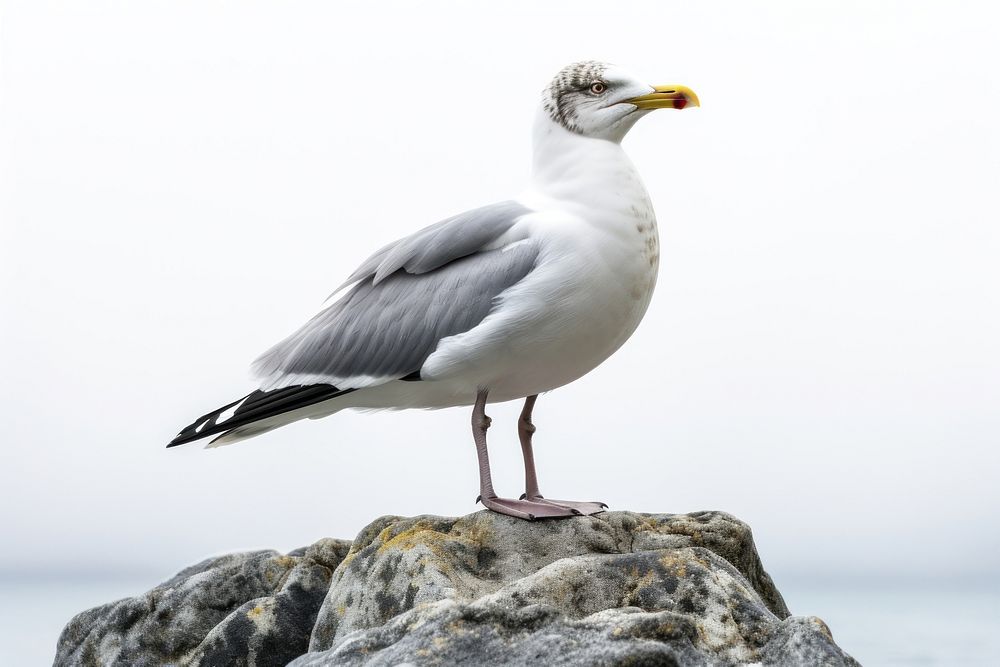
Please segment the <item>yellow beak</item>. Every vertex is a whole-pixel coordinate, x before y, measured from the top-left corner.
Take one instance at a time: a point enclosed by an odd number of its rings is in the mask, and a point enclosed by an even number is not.
[[[689,87],[678,85],[654,86],[655,92],[629,99],[624,102],[635,105],[639,109],[646,110],[667,108],[682,109],[688,106],[699,107],[700,103],[696,94]]]

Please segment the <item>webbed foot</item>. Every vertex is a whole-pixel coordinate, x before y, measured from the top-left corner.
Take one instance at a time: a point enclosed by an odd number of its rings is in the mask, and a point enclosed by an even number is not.
[[[584,513],[575,507],[560,504],[542,499],[534,500],[521,499],[517,500],[497,497],[487,498],[480,497],[479,500],[484,506],[493,511],[518,518],[529,520],[548,518],[563,518],[575,516],[579,516]]]

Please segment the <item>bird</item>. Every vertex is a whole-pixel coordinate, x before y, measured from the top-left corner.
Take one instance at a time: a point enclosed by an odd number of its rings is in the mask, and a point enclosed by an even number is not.
[[[538,396],[579,379],[610,357],[633,334],[647,310],[657,279],[659,260],[658,228],[650,195],[620,143],[636,121],[656,109],[685,109],[701,105],[694,91],[682,85],[651,86],[622,66],[596,61],[579,61],[561,69],[542,92],[533,127],[532,167],[526,188],[514,198],[460,213],[386,245],[360,264],[312,319],[257,358],[250,368],[260,388],[193,421],[166,446],[172,447],[213,436],[209,448],[239,442],[305,418],[318,419],[346,409],[431,409],[472,405],[471,427],[479,465],[479,498],[486,509],[527,520],[597,514],[608,507],[604,502],[554,500],[541,495],[534,463],[532,414]],[[486,404],[524,399],[517,426],[525,470],[525,491],[519,498],[499,497],[493,486],[488,453]]]

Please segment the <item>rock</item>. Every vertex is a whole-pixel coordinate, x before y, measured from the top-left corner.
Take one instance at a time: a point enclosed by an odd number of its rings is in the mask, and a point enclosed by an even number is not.
[[[55,665],[108,665],[133,666],[173,664],[207,665],[284,664],[305,652],[317,613],[328,590],[333,572],[350,550],[350,541],[323,539],[307,549],[284,556],[272,551],[249,552],[209,559],[187,569],[143,595],[114,602],[83,612],[72,619],[59,637]]]
[[[283,557],[271,551],[240,554],[210,560],[184,571],[147,594],[87,611],[74,618],[61,636],[55,664],[78,665],[128,664],[239,665],[398,665],[502,664],[519,665],[858,665],[835,644],[828,628],[820,619],[793,617],[761,564],[748,526],[719,511],[666,516],[611,511],[590,517],[528,522],[485,511],[462,517],[382,517],[364,529],[352,544],[330,539]]]

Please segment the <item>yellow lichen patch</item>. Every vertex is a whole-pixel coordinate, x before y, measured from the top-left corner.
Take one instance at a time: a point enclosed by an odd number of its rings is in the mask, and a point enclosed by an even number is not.
[[[344,616],[346,613],[346,608],[347,610],[346,604],[340,604],[337,608],[337,612],[339,616]]]
[[[359,551],[352,548],[345,557],[338,567],[338,570],[345,567],[356,558]]]
[[[390,535],[392,531],[393,524],[389,524],[379,532],[377,536],[374,541],[378,541],[384,544],[390,539]]]
[[[492,532],[489,530],[489,526],[484,522],[473,522],[465,538],[478,545],[481,545],[489,541],[492,536]],[[455,536],[459,538],[464,536]]]
[[[629,572],[629,578],[634,581],[634,586],[633,590],[638,590],[652,584],[656,581],[655,573],[651,570],[641,573],[638,567],[633,566]]]
[[[674,575],[681,578],[686,576],[686,572],[687,562],[683,559],[673,552],[667,552],[660,558],[660,562],[663,567]]]
[[[643,575],[636,583],[636,590],[644,588],[657,583],[657,578],[654,572],[650,570]]]
[[[694,557],[694,560],[701,565],[707,570],[711,570],[712,566],[708,559],[703,556],[699,555]]]
[[[275,563],[281,567],[290,568],[296,566],[296,559],[293,557],[285,555],[281,555],[275,559]]]
[[[408,551],[418,546],[423,546],[429,549],[437,556],[444,556],[446,552],[443,546],[449,542],[457,541],[471,543],[466,537],[439,532],[434,529],[430,522],[421,520],[416,522],[409,528],[391,537],[390,527],[382,531],[378,538],[382,542],[377,550],[381,554],[388,550],[393,549]]]
[[[653,521],[652,518],[645,516],[641,516],[641,520],[637,522],[635,526],[632,530],[635,532],[658,532],[661,526]]]
[[[637,600],[636,596],[638,592],[647,587],[657,584],[657,577],[654,571],[649,570],[641,574],[638,568],[634,567],[629,570],[629,581],[625,584],[623,594],[622,603],[629,606],[637,604]]]
[[[814,617],[808,617],[808,622],[818,627],[820,631],[828,638],[832,641],[833,639],[832,633],[828,625],[821,619],[817,617],[813,616]]]
[[[444,649],[448,645],[449,641],[447,638],[438,636],[433,638],[432,642],[435,648],[439,650]]]
[[[611,636],[615,637],[619,637],[624,633],[624,629],[620,626],[616,626],[611,632]]]
[[[264,611],[263,607],[257,604],[254,608],[247,612],[247,618],[254,619],[261,615]]]
[[[416,522],[409,528],[391,537],[392,526],[386,527],[377,538],[381,543],[377,550],[380,554],[390,549],[397,549],[407,551],[421,544],[425,544],[431,540],[444,538],[444,534],[434,531],[430,523],[422,520]]]

